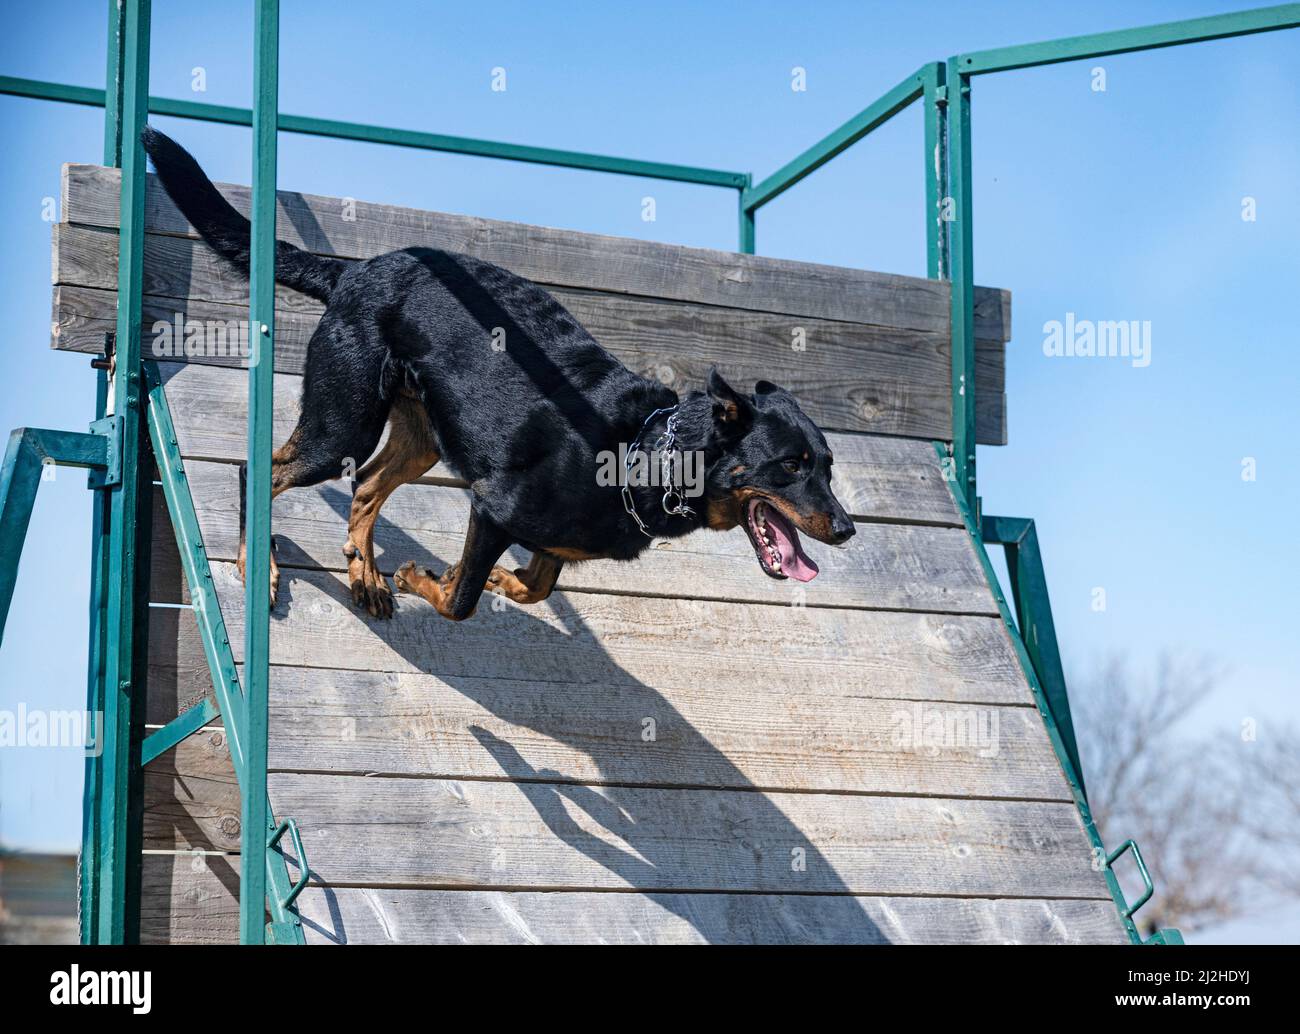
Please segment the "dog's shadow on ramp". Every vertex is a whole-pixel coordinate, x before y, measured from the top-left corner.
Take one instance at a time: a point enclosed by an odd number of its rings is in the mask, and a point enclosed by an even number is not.
[[[691,657],[670,656],[685,640],[680,628],[619,627],[625,604],[619,597],[558,592],[543,604],[525,608],[485,594],[476,615],[463,623],[447,622],[417,597],[402,596],[392,622],[363,618],[368,629],[412,668],[436,677],[484,711],[484,719],[467,729],[494,764],[483,767],[510,780],[554,839],[615,877],[582,877],[589,864],[573,859],[562,864],[576,874],[573,890],[595,887],[619,896],[634,889],[696,931],[670,933],[673,940],[884,943],[890,940],[812,838],[648,681],[623,667],[614,654],[698,697]],[[443,570],[447,564],[390,524],[382,530],[389,555]],[[327,939],[347,942],[348,932],[324,873],[315,878],[328,898],[332,930],[303,919]],[[653,937],[640,921],[624,918],[609,931],[610,939]],[[481,884],[504,892],[515,888],[497,871],[483,871]],[[332,580],[325,583],[339,606],[353,607],[346,587]],[[581,917],[570,929],[600,934],[597,920]],[[790,692],[816,692],[814,687],[791,685]],[[835,829],[810,831],[822,840]],[[447,882],[431,871],[432,885]],[[517,889],[538,889],[530,879]],[[651,656],[661,643],[668,654]],[[667,601],[647,600],[648,610]]]

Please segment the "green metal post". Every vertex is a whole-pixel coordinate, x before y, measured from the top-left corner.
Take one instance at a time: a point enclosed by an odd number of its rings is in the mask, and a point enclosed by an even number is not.
[[[973,280],[970,79],[956,68],[956,59],[950,59],[946,74],[949,178],[953,219],[948,223],[950,238],[952,405],[952,452],[956,485],[973,513],[977,513],[975,398],[974,284]]]
[[[121,180],[116,365],[112,394],[112,410],[123,417],[121,449],[122,480],[110,493],[110,536],[104,684],[103,777],[100,790],[99,937],[102,943],[122,943],[135,938],[137,933],[141,828],[138,755],[143,706],[133,713],[133,703],[143,704],[147,666],[147,613],[149,466],[141,457],[144,444],[140,350],[145,170],[145,158],[138,138],[147,113],[151,0],[124,0],[125,22],[121,69],[122,176]]]
[[[248,447],[245,672],[245,763],[248,777],[242,797],[242,829],[247,831],[241,851],[241,943],[265,943],[266,839],[257,834],[268,826],[266,783],[268,732],[270,532],[274,348],[274,277],[276,210],[279,0],[257,0],[254,51],[253,165],[250,332],[253,344],[249,370],[249,443]]]
[[[87,676],[87,714],[92,716],[104,714],[104,670],[106,646],[105,638],[108,578],[110,495],[102,489],[92,494],[91,568]],[[99,944],[98,911],[99,800],[102,780],[101,752],[95,751],[87,754],[84,765],[82,817],[82,841],[78,864],[79,916],[80,939],[83,944]],[[103,162],[106,166],[121,167],[121,137],[122,55],[125,39],[125,9],[115,0],[108,0],[108,18]],[[109,390],[108,372],[101,367],[96,372],[95,420],[101,420],[106,415]]]
[[[746,192],[750,187],[749,177],[747,175],[747,182],[738,192],[739,236],[739,252],[746,254],[755,254],[755,211],[746,207]]]
[[[125,41],[125,10],[118,0],[108,0],[108,23],[106,65],[106,88],[104,92],[105,121],[104,126],[104,162],[106,166],[120,167],[121,147],[122,60]]]
[[[921,73],[924,86],[924,171],[926,216],[927,274],[930,278],[947,279],[949,269],[947,224],[945,218],[945,200],[948,196],[947,135],[947,115],[946,66],[938,61],[924,66]]]
[[[104,671],[106,651],[106,615],[110,546],[108,510],[112,498],[108,490],[95,490],[92,494],[91,568],[88,613],[87,714],[91,717],[104,714]],[[102,752],[88,751],[84,764],[82,806],[82,843],[78,861],[79,921],[82,944],[98,944],[98,874],[99,820],[98,803],[102,781]],[[100,369],[96,378],[96,420],[102,419],[106,410],[109,386],[106,371]],[[102,736],[102,727],[96,725],[96,735]]]

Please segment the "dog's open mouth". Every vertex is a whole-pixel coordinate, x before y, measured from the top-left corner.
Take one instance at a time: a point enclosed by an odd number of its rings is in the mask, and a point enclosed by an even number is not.
[[[763,571],[773,578],[791,577],[802,582],[808,582],[818,574],[819,568],[803,551],[798,532],[788,519],[762,499],[751,500],[747,510],[746,529]]]

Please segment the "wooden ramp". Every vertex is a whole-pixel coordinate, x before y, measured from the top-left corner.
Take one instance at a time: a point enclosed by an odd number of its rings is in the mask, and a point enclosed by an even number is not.
[[[806,588],[762,577],[740,530],[658,544],[633,566],[601,562],[565,567],[557,594],[533,608],[487,597],[474,618],[456,626],[414,597],[400,597],[393,621],[375,621],[351,606],[342,551],[351,487],[345,480],[284,494],[273,507],[282,593],[272,617],[270,795],[275,814],[298,820],[313,878],[299,905],[309,942],[1121,942],[1127,939],[981,565],[950,494],[931,440],[950,437],[947,285],[939,282],[281,193],[280,236],[317,252],[358,259],[416,243],[476,253],[544,283],[628,366],[685,390],[716,362],[737,385],[766,377],[791,388],[833,439],[839,495],[860,525],[847,551],[810,546],[824,573]],[[146,768],[144,939],[177,942],[237,940],[239,797],[220,724],[195,734]],[[233,568],[238,532],[238,462],[245,454],[247,377],[238,355],[217,355],[208,329],[206,354],[156,354],[236,659],[242,659],[243,596]],[[54,347],[98,353],[115,317],[117,172],[69,165],[55,241]],[[145,355],[163,338],[152,325],[246,320],[247,282],[215,258],[151,181],[147,209]],[[375,534],[385,574],[411,558],[438,571],[459,556],[468,491],[440,466],[389,500]],[[213,691],[191,611],[152,612],[148,722],[159,726]],[[1003,354],[1009,322],[1007,294],[981,290],[977,315],[979,440],[1004,442]],[[303,353],[321,306],[282,288],[277,307],[277,442],[294,424]],[[161,494],[156,503],[153,601],[188,601]],[[246,212],[246,188],[221,188]]]

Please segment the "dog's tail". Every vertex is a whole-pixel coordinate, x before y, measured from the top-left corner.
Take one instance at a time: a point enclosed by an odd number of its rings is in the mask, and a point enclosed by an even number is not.
[[[181,145],[147,124],[140,135],[144,149],[149,156],[167,193],[182,213],[214,250],[248,275],[250,261],[251,227],[248,219],[237,212],[217,190],[193,157]],[[277,240],[275,277],[278,282],[324,302],[328,301],[346,265],[338,259],[317,256]]]

